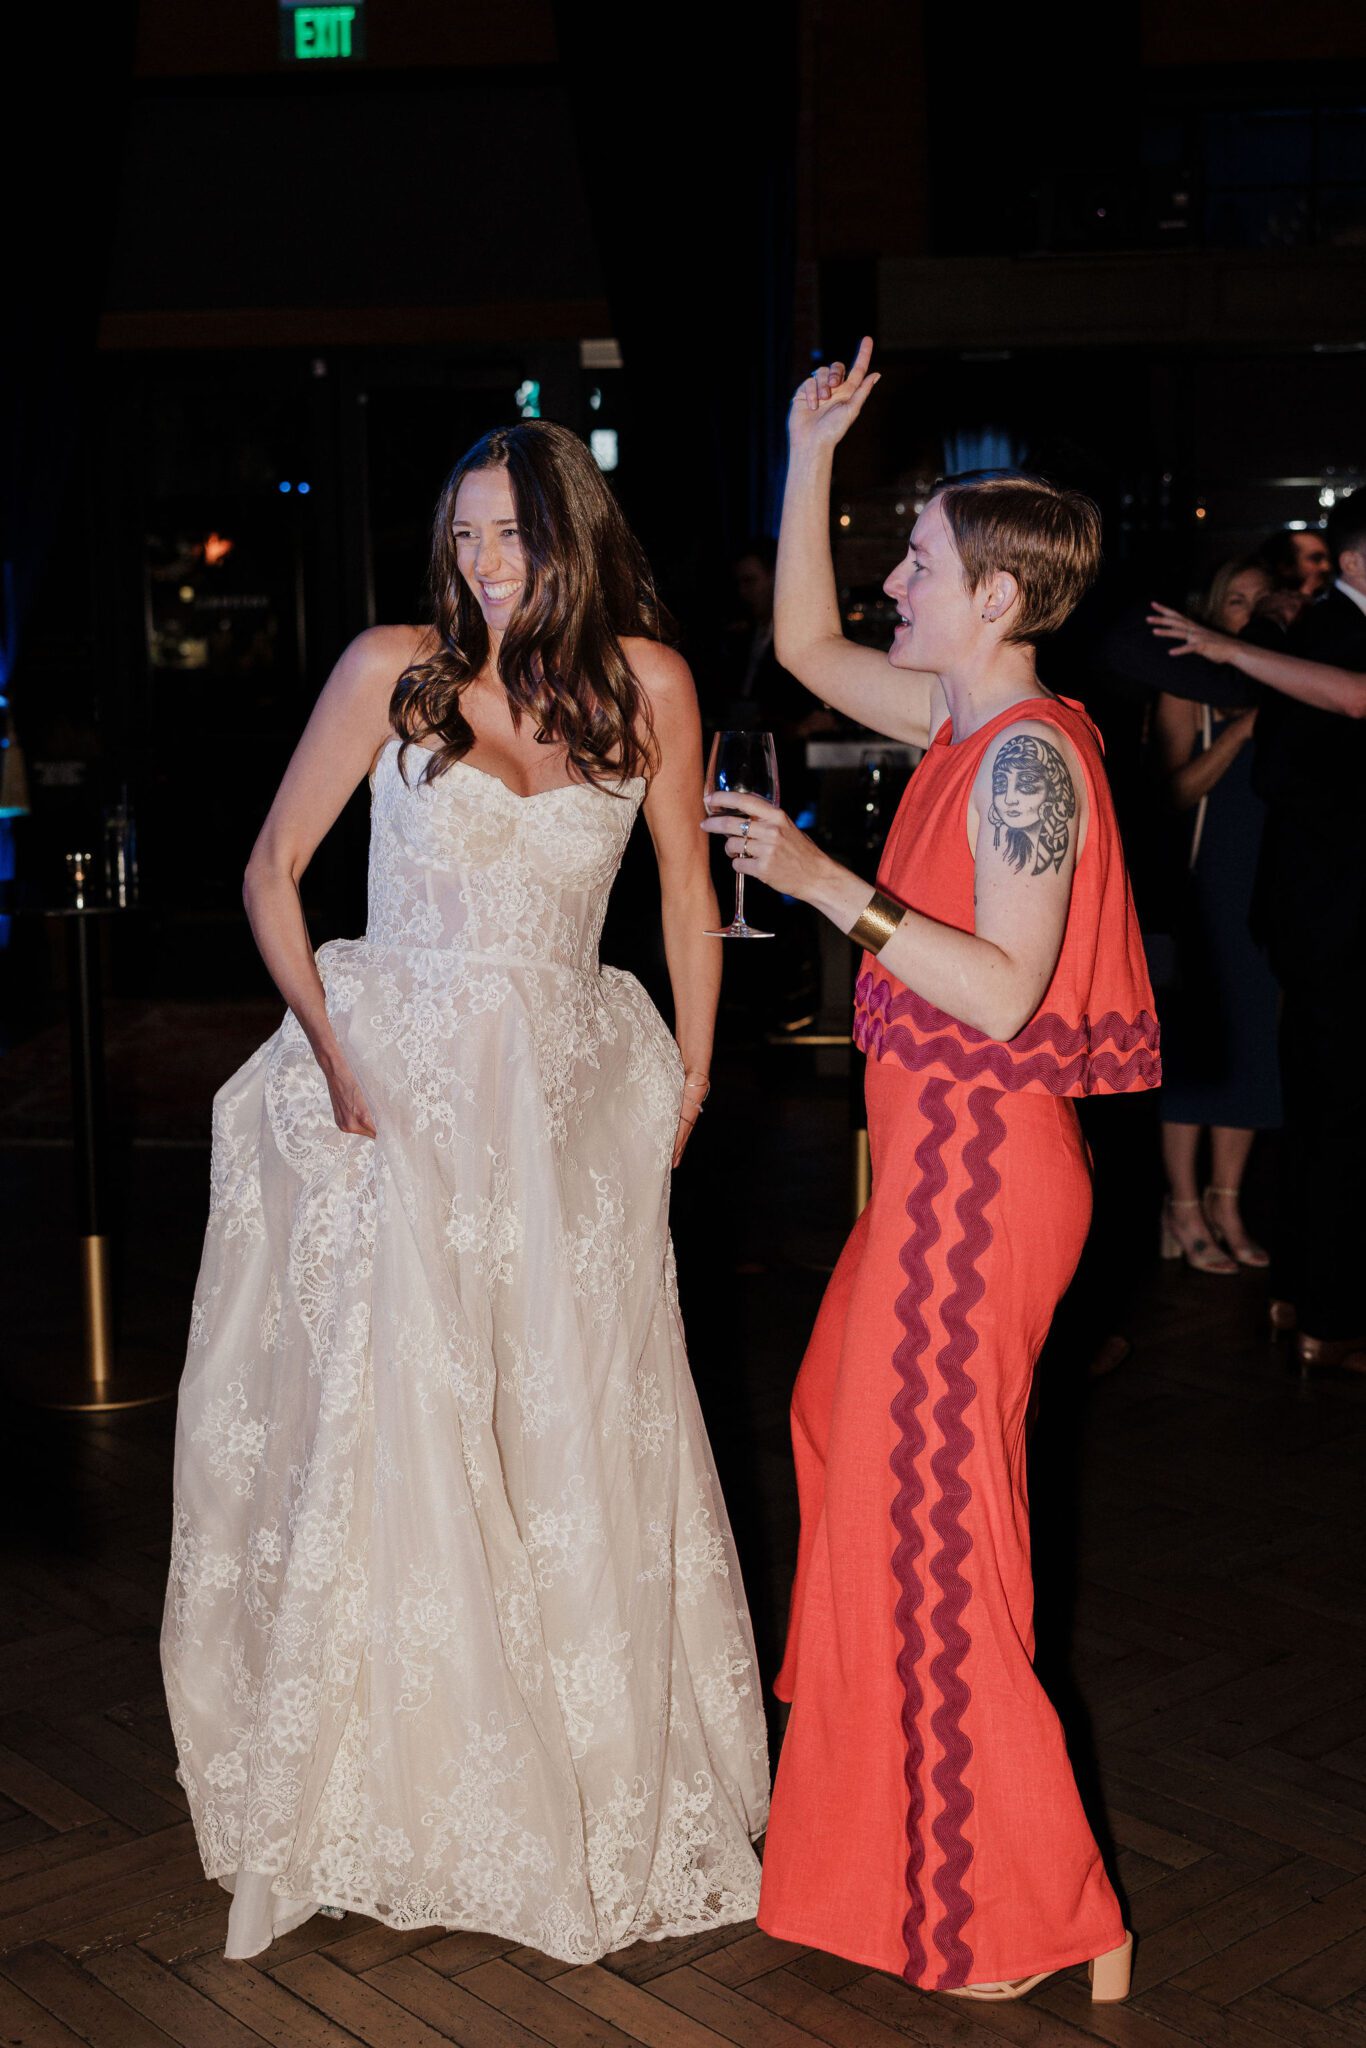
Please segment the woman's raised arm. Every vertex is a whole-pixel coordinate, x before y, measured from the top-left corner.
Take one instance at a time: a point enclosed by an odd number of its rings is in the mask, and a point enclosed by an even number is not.
[[[855,420],[879,378],[869,372],[873,343],[865,336],[852,368],[839,363],[819,368],[796,392],[789,417],[789,456],[778,551],[774,616],[774,648],[778,661],[818,698],[875,731],[924,747],[929,743],[933,676],[892,667],[883,653],[850,642],[844,635],[837,598],[829,536],[829,504],[834,449]]]

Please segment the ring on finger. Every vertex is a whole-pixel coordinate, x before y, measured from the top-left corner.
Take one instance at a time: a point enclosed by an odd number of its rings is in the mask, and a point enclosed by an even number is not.
[[[739,833],[742,838],[747,840],[750,832],[751,824],[750,818],[746,816],[742,818],[739,828]]]

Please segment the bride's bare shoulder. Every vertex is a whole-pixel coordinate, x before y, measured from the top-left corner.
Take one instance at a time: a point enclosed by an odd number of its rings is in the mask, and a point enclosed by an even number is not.
[[[337,660],[318,699],[310,724],[326,735],[332,745],[363,746],[372,766],[393,729],[389,715],[395,684],[406,669],[423,656],[435,639],[428,627],[376,625],[354,636]]]
[[[437,642],[435,631],[431,626],[397,625],[375,625],[361,631],[348,645],[338,666],[345,664],[368,678],[388,679],[391,687],[406,668],[434,652]]]
[[[690,667],[682,655],[664,644],[642,636],[624,637],[621,644],[634,676],[651,701],[652,708],[670,708],[680,701],[691,702],[695,697],[695,687]]]
[[[642,636],[625,637],[621,645],[648,707],[648,731],[642,725],[641,734],[654,764],[650,774],[656,779],[665,761],[689,758],[700,746],[700,716],[696,689],[689,664],[676,650]]]
[[[325,686],[324,694],[343,695],[391,690],[404,670],[434,650],[437,636],[430,627],[403,625],[375,625],[359,632],[342,651]]]

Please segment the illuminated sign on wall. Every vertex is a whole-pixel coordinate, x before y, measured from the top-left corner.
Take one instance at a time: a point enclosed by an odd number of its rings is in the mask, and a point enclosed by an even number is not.
[[[279,0],[280,58],[287,62],[343,62],[363,59],[365,55],[365,0],[347,0],[347,4],[307,4],[307,0]]]

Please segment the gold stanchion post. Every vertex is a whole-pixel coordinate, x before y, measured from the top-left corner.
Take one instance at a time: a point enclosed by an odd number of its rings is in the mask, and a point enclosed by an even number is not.
[[[78,1244],[82,1306],[82,1345],[79,1359],[17,1361],[10,1382],[17,1396],[43,1408],[73,1412],[109,1412],[174,1398],[177,1372],[164,1361],[118,1361],[115,1357],[109,1241],[105,1228],[105,1082],[98,919],[121,913],[123,906],[86,898],[89,855],[79,855],[74,903],[41,907],[45,914],[62,917],[66,927]]]

